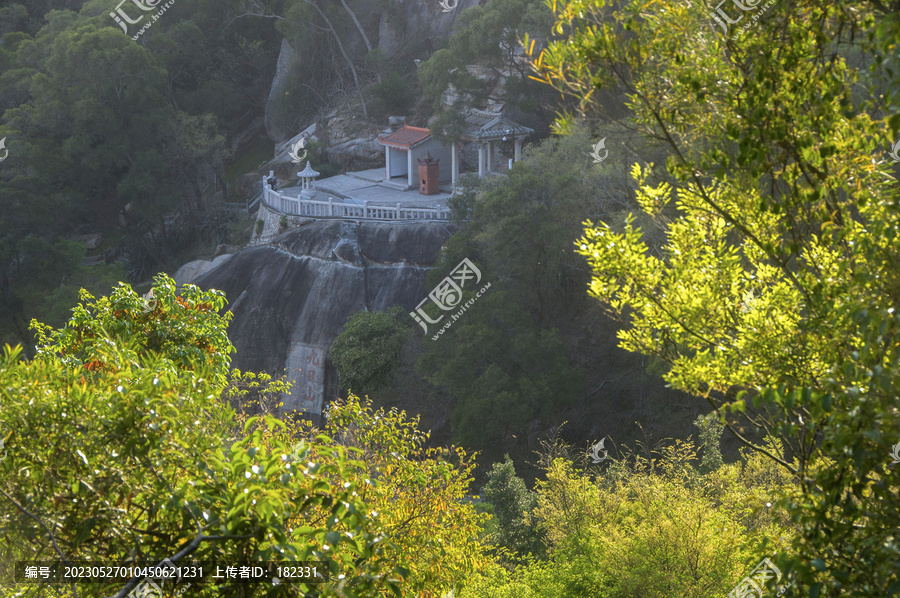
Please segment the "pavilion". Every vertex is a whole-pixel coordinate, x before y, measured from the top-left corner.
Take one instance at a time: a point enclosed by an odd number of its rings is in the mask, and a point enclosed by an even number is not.
[[[419,158],[424,159],[428,155],[451,165],[448,173],[446,166],[440,168],[439,181],[455,185],[459,177],[460,162],[459,151],[463,142],[477,144],[478,154],[478,176],[482,178],[494,169],[495,144],[501,141],[513,141],[515,162],[521,158],[522,142],[530,135],[534,133],[533,129],[519,124],[497,112],[470,109],[465,116],[465,126],[459,142],[448,147],[434,139],[429,129],[404,125],[396,131],[379,137],[379,141],[385,148],[385,183],[390,184],[395,177],[407,177],[401,186],[405,190],[417,187],[417,171],[414,166]]]
[[[514,152],[513,161],[519,161],[521,157],[522,142],[535,131],[528,127],[518,124],[499,113],[474,109],[470,109],[465,116],[465,126],[461,139],[468,142],[478,144],[478,176],[482,178],[494,169],[494,144],[501,141],[513,140]],[[455,185],[459,175],[458,143],[453,145],[452,152],[452,181]]]

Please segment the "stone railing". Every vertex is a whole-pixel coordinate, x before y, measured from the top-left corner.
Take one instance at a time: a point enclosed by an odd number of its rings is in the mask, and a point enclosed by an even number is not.
[[[399,203],[394,207],[379,205],[369,205],[368,200],[358,204],[335,202],[332,197],[327,200],[317,200],[300,197],[290,197],[272,189],[266,182],[264,176],[262,201],[273,211],[286,215],[304,218],[337,218],[358,220],[401,221],[426,221],[431,220],[450,221],[450,210],[446,208],[428,208],[404,207]]]

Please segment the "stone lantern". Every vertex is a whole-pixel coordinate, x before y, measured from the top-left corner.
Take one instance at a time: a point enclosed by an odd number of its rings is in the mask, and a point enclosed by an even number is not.
[[[297,174],[301,181],[301,190],[300,194],[302,198],[312,199],[316,194],[316,190],[314,180],[320,173],[311,168],[309,160],[304,170]]]

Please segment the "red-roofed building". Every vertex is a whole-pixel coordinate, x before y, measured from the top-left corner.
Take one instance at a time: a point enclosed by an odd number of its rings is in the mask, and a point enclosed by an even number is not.
[[[531,128],[521,125],[504,116],[500,111],[470,109],[465,115],[465,126],[457,143],[450,146],[444,146],[433,138],[429,129],[409,126],[405,124],[398,130],[380,137],[379,141],[385,148],[386,182],[399,183],[391,179],[402,177],[400,186],[405,189],[420,187],[421,181],[416,181],[416,165],[419,159],[424,159],[429,155],[439,161],[439,183],[455,185],[460,173],[460,150],[464,144],[474,144],[477,150],[478,177],[483,177],[496,171],[500,165],[496,162],[498,147],[501,143],[507,144],[507,151],[512,154],[509,159],[509,166],[521,159],[522,145],[526,138],[535,133]]]
[[[439,182],[444,183],[451,183],[450,158],[451,154],[450,148],[443,145],[433,138],[430,131],[426,128],[414,127],[404,124],[399,130],[380,136],[379,141],[385,148],[385,165],[386,180],[390,181],[396,177],[405,177],[401,185],[408,189],[418,188],[417,173],[418,160],[430,157],[439,160]]]
[[[380,137],[380,141],[385,145],[404,150],[408,150],[426,141],[431,138],[430,130],[426,128],[415,127],[404,124],[401,128],[387,135]]]

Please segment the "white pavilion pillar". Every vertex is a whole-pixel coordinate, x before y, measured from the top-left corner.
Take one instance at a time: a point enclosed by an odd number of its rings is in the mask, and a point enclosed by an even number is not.
[[[514,144],[514,160],[518,162],[521,158],[522,142],[524,141],[521,139],[515,139]]]
[[[459,175],[459,168],[458,145],[455,141],[451,147],[451,185],[454,186],[456,185]]]
[[[483,144],[479,144],[478,151],[478,174],[479,178],[483,178],[485,175],[485,144],[481,143]]]
[[[385,180],[390,180],[391,176],[391,149],[389,145],[385,145],[385,155],[386,173]]]
[[[415,178],[417,174],[414,170],[413,163],[413,153],[411,148],[407,151],[408,173],[408,188],[412,189],[417,187]]]
[[[487,153],[486,168],[488,173],[493,172],[494,165],[493,160],[494,148],[493,141],[488,141],[487,148]]]

